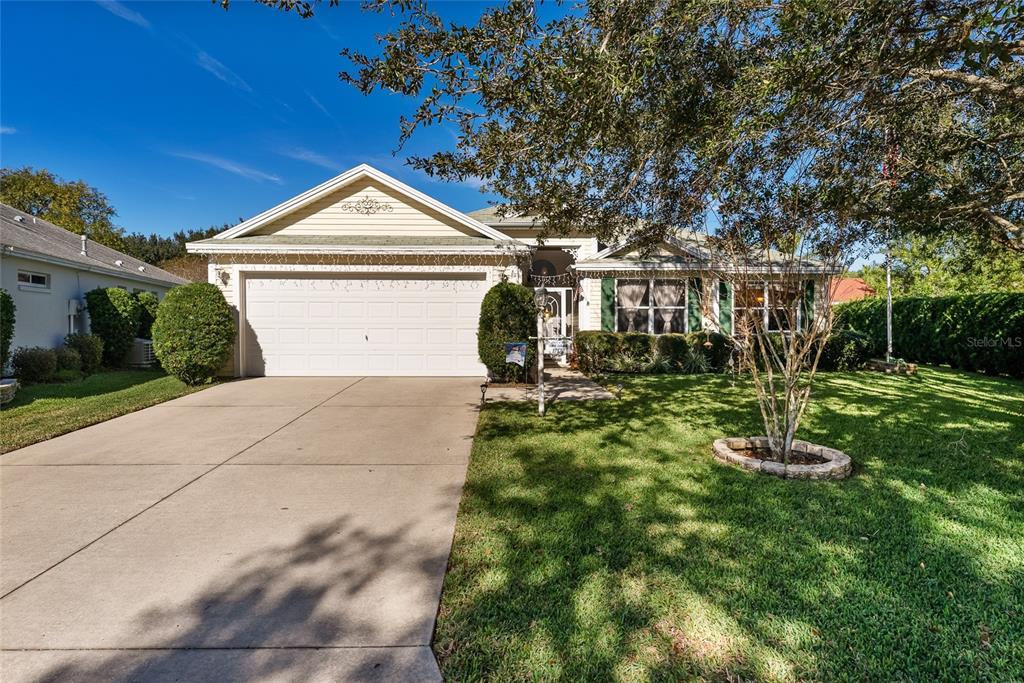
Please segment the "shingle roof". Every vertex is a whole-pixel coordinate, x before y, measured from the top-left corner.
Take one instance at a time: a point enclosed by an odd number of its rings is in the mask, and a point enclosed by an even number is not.
[[[21,212],[5,204],[0,204],[0,242],[3,246],[3,253],[28,257],[39,256],[54,258],[85,269],[96,270],[126,278],[146,282],[160,282],[169,285],[185,284],[187,280],[123,253],[90,240],[87,246],[87,255],[81,254],[81,236],[41,219]],[[120,260],[122,265],[115,264]]]
[[[499,215],[502,208],[499,204],[498,206],[491,206],[472,211],[465,214],[472,218],[485,224],[494,227],[514,225],[531,225],[540,219],[536,216],[530,215],[520,215],[512,214],[505,216]]]

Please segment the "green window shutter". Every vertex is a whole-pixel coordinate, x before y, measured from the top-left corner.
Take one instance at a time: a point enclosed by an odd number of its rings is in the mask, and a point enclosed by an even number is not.
[[[733,334],[733,288],[731,283],[720,280],[718,289],[719,305],[719,326],[722,334],[729,335]]]
[[[806,330],[810,328],[814,323],[815,303],[815,280],[806,280],[803,284],[803,296],[801,302],[801,308],[802,328]]]
[[[702,292],[702,280],[699,278],[693,278],[688,283],[689,292],[688,297],[688,331],[694,332],[702,330],[701,302]]]
[[[601,283],[601,330],[607,332],[615,332],[615,278],[602,278]]]

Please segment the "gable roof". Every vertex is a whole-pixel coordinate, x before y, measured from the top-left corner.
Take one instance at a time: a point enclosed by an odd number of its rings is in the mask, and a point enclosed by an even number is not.
[[[511,239],[499,231],[425,194],[366,164],[360,164],[323,183],[277,205],[213,237],[212,240],[227,240],[247,235],[270,223],[288,215],[353,182],[363,178],[369,178],[416,202],[423,204],[485,238],[507,242]]]
[[[493,227],[539,227],[544,221],[538,216],[521,214],[517,214],[502,216],[500,213],[503,207],[500,205],[494,205],[471,211],[467,215],[474,219]]]
[[[5,204],[0,204],[0,242],[3,254],[57,263],[79,269],[99,272],[145,283],[155,283],[171,286],[188,283],[185,279],[116,250],[91,240],[87,244],[86,255],[81,254],[81,236],[44,220],[17,210]]]

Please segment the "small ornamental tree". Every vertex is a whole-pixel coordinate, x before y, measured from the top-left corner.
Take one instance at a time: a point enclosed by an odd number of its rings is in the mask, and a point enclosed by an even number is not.
[[[229,358],[236,335],[236,325],[232,310],[217,287],[208,283],[194,283],[175,287],[169,291],[160,305],[152,329],[154,352],[165,370],[189,385],[202,383],[215,376]]]
[[[122,288],[111,287],[91,290],[85,294],[92,332],[103,339],[103,363],[111,367],[122,367],[138,330],[142,311],[142,307],[137,297]]]
[[[10,295],[6,290],[0,288],[0,372],[7,366],[10,356],[10,349],[13,337],[15,320],[15,314],[16,308]]]
[[[140,321],[137,336],[144,339],[151,339],[151,329],[156,317],[159,304],[159,301],[156,295],[150,292],[141,292],[136,295],[140,304]]]
[[[533,292],[525,286],[508,282],[502,282],[490,289],[485,296],[481,305],[478,334],[478,352],[481,360],[487,368],[492,379],[499,381],[514,381],[523,377],[536,361],[536,351],[533,344],[527,343],[526,368],[505,362],[506,354],[504,344],[510,342],[528,342],[531,334],[536,335],[536,311]]]

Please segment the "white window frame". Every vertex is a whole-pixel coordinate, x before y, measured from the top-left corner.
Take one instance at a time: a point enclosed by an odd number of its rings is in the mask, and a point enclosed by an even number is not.
[[[762,329],[769,333],[775,333],[788,334],[802,329],[802,314],[803,306],[799,303],[796,308],[796,318],[794,328],[789,330],[773,329],[769,327],[771,319],[770,313],[774,308],[770,301],[771,283],[767,281],[760,282],[763,301],[762,305],[756,308],[761,308]],[[736,312],[737,308],[736,304],[739,299],[737,290],[740,284],[733,284],[732,311],[734,326],[737,320]],[[798,300],[802,299],[804,295],[801,286],[801,282],[797,282],[797,294]],[[741,310],[750,310],[754,307],[740,307]],[[748,283],[752,287],[757,283]],[[785,284],[784,281],[777,284]]]
[[[17,280],[18,288],[22,290],[33,291],[50,291],[52,282],[51,274],[37,271],[19,270],[17,272]],[[40,284],[31,282],[33,277],[40,277],[44,279],[44,283]],[[29,281],[22,281],[22,276],[26,276]]]
[[[689,319],[689,304],[690,278],[669,278],[665,277],[651,278],[638,278],[615,278],[615,305],[614,310],[615,332],[627,332],[619,329],[619,310],[627,308],[647,311],[647,334],[658,335],[667,333],[655,332],[655,310],[667,309],[680,310],[684,311],[684,332],[675,334],[686,334],[690,332]],[[648,280],[648,305],[644,306],[630,307],[620,306],[618,296],[618,285],[620,281],[641,281]],[[655,281],[679,280],[686,284],[684,291],[684,304],[680,306],[656,306],[654,292]],[[637,329],[637,333],[645,333]]]

